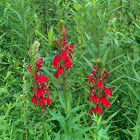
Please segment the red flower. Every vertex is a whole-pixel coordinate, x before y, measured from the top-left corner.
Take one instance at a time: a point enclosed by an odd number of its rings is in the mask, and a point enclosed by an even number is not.
[[[110,74],[106,71],[103,72],[107,75],[105,76],[107,76]]]
[[[91,111],[93,111],[93,109],[90,109],[88,113],[89,113],[89,117],[91,115]]]
[[[90,97],[90,102],[93,101],[93,103],[96,102],[96,105],[99,99],[98,95],[95,95]]]
[[[59,74],[57,72],[57,70],[53,75],[55,77],[56,77],[57,80],[59,76]]]
[[[40,74],[39,78],[37,78],[37,81],[41,83],[46,81],[50,78],[47,77],[44,77],[44,76]]]
[[[42,99],[41,97],[39,101],[40,105],[41,107],[43,103],[45,106],[45,100],[43,96]]]
[[[70,67],[71,67],[71,64],[73,67],[73,63],[68,59],[64,62],[64,64],[67,70],[67,66]]]
[[[112,87],[105,87],[104,90],[105,88],[105,93],[108,98],[108,95],[112,96],[112,88],[114,88],[114,86]],[[110,92],[109,90],[110,88]]]
[[[88,95],[90,95],[92,93],[93,96],[96,95],[96,91],[95,88],[93,88]]]
[[[58,48],[61,49],[60,46],[56,40],[53,41],[56,43],[57,43]]]
[[[97,69],[95,65],[94,64],[93,67],[96,71]]]
[[[52,102],[52,99],[48,98],[45,98],[45,100],[47,103],[47,105],[50,105],[50,102]]]
[[[106,97],[102,97],[100,100],[100,104],[102,104],[108,108],[110,106],[111,106],[110,102],[108,101]]]
[[[59,62],[60,64],[60,57],[58,53],[54,58],[53,62],[51,63],[55,66],[53,67],[57,67],[58,65]]]
[[[69,52],[69,58],[73,60],[74,61],[72,56]]]
[[[57,73],[63,74],[64,72],[64,68],[61,66],[60,66],[57,71]]]
[[[39,67],[40,68],[44,65],[40,64],[44,61],[42,60],[37,60],[36,63],[37,72],[39,71]],[[42,57],[38,58],[41,59],[41,58]]]
[[[43,97],[41,98],[40,98],[39,102],[41,107],[43,103],[45,106],[45,100],[47,103],[47,105],[50,105],[50,102],[52,102],[52,99],[44,97]]]
[[[62,52],[60,56],[60,59],[64,58],[62,59],[66,60],[68,58],[67,54],[64,52]]]
[[[101,113],[101,107],[97,107],[99,106],[95,107],[94,106],[93,110],[95,114],[100,113]]]
[[[100,81],[99,83],[98,81],[98,86],[101,87],[102,87],[103,83]]]
[[[90,83],[93,83],[94,85],[93,81],[93,79],[96,84],[96,81],[95,80],[92,76],[88,75],[88,77],[90,80],[88,84],[90,89]]]
[[[37,104],[38,100],[37,98],[34,93],[34,96],[29,99],[31,99],[31,103],[35,103],[36,102]]]
[[[43,95],[45,92],[45,90],[41,88],[38,88],[36,94],[38,98],[39,96],[39,95],[43,97]]]
[[[32,72],[32,66],[28,65],[29,71]]]
[[[53,93],[49,91],[48,87],[44,90],[46,90],[47,94],[49,94],[49,95]]]
[[[69,45],[67,43],[65,46],[65,50],[67,54],[72,53],[73,53],[72,49],[75,48],[74,45],[67,46]]]
[[[76,47],[73,45],[71,45],[68,47],[74,49]]]

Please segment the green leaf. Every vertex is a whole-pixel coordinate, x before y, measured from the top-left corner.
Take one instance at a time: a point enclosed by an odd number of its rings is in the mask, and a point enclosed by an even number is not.
[[[104,55],[102,59],[104,65],[105,65],[108,54],[109,51],[107,50]]]
[[[136,94],[135,91],[128,83],[125,84],[127,84],[129,88],[133,93],[139,101],[140,103],[140,97],[137,92]]]
[[[48,33],[48,43],[52,48],[53,46],[53,37],[54,33],[53,30],[53,26],[52,24],[51,28]]]
[[[56,136],[54,140],[60,140],[60,131],[59,131]]]
[[[119,110],[114,113],[108,118],[107,119],[107,120],[101,122],[100,125],[102,125],[108,123],[109,123],[109,122],[113,117],[117,115],[117,113],[121,110]]]
[[[87,106],[85,104],[83,105],[81,105],[71,109],[70,112],[71,113],[73,113],[79,110],[85,106]]]
[[[83,115],[87,114],[88,113],[84,112],[82,113],[81,113],[69,120],[69,124],[73,124],[79,120]]]
[[[6,80],[11,74],[12,73],[8,71],[6,77],[3,79]]]
[[[83,56],[83,57],[88,65],[92,68],[93,68],[93,66],[90,61]]]
[[[133,66],[132,67],[132,68],[137,80],[140,82],[140,78],[139,75],[135,70]]]

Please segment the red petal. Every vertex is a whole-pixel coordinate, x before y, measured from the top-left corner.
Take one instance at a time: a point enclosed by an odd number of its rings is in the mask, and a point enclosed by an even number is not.
[[[69,48],[73,48],[72,49],[76,47],[74,45],[70,45]]]

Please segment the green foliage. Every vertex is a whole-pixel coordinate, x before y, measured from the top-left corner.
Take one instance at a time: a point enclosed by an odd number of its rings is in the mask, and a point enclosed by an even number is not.
[[[31,140],[33,139],[37,140],[44,139],[44,134],[40,120],[39,109],[30,102],[30,98],[32,94],[31,90],[31,76],[28,70],[27,66],[30,61],[29,49],[35,40],[40,42],[40,53],[44,61],[44,65],[41,69],[44,74],[49,77],[50,84],[49,89],[54,93],[51,95],[53,102],[50,107],[46,109],[43,115],[48,140],[62,140],[81,139],[90,140],[94,139],[99,140],[121,140],[130,139],[138,140],[140,136],[140,85],[140,18],[139,11],[140,3],[136,0],[132,1],[128,0],[58,0],[1,0],[0,3],[0,139],[4,139],[17,140],[21,139]],[[110,74],[107,81],[108,86],[117,86],[113,91],[113,96],[109,100],[113,106],[104,110],[101,116],[89,116],[88,113],[90,106],[88,99],[89,88],[87,84],[88,82],[87,75],[91,75],[92,65],[96,63],[97,57],[103,61],[105,67]],[[67,29],[67,38],[69,43],[75,45],[73,56],[74,60],[74,67],[70,71],[69,79],[67,85],[67,93],[68,98],[67,107],[65,97],[60,89],[60,82],[52,76],[55,70],[51,63],[52,63],[56,48],[53,41],[59,33],[58,27],[60,20],[64,20],[64,24]],[[69,133],[66,132],[69,128]]]

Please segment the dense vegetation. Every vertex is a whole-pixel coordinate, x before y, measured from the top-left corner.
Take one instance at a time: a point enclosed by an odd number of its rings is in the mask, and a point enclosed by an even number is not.
[[[24,139],[29,140],[44,140],[44,127],[47,134],[47,139],[56,140],[82,140],[80,139],[90,140],[94,139],[98,140],[102,139],[125,140],[138,140],[140,137],[140,54],[140,18],[139,11],[140,3],[136,0],[49,0],[1,0],[0,3],[0,140],[20,140]],[[44,122],[42,122],[39,107],[31,103],[30,97],[32,96],[33,82],[28,67],[32,59],[29,50],[35,41],[40,42],[39,53],[44,61],[41,69],[41,73],[49,78],[49,89],[53,94],[50,96],[53,101],[49,107],[43,112],[42,117]],[[89,80],[87,77],[93,69],[92,65],[97,65],[96,61],[98,58],[102,60],[105,68],[110,74],[106,79],[106,83],[108,87],[113,86],[113,96],[108,98],[111,104],[110,108],[104,108],[99,116],[93,114],[89,116],[88,112],[90,108],[89,96],[88,95],[90,91],[88,85]],[[63,96],[63,89],[60,89],[61,81],[56,79],[53,75],[56,69],[52,66],[53,58],[58,50],[56,43],[52,40],[57,40],[57,36],[60,35],[59,27],[63,23],[67,31],[67,41],[75,46],[72,53],[74,66],[70,70],[67,82],[68,108],[67,113],[65,109],[65,100]],[[65,127],[66,123],[69,126]]]

